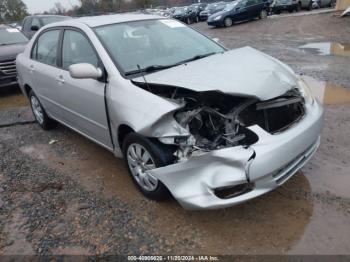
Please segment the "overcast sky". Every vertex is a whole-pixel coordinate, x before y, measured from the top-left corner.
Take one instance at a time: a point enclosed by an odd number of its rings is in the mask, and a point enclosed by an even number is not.
[[[71,8],[73,4],[74,5],[76,5],[80,2],[77,0],[21,0],[27,5],[29,13],[35,13],[47,11],[53,7],[54,7],[54,3],[59,2],[66,8]]]

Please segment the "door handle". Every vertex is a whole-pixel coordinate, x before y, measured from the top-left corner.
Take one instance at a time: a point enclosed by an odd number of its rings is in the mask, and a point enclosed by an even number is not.
[[[29,70],[32,74],[35,70],[34,66],[32,65],[30,65]]]
[[[64,84],[65,82],[65,81],[62,75],[58,76],[56,79],[60,84]]]

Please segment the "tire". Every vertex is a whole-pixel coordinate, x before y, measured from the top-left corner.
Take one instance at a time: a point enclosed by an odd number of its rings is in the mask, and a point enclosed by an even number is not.
[[[226,17],[223,22],[223,23],[225,27],[229,27],[233,25],[233,21],[232,20],[230,17]]]
[[[312,11],[313,9],[312,1],[310,1],[310,2],[307,9],[308,11]]]
[[[173,150],[157,141],[154,141],[147,138],[136,133],[131,133],[126,136],[122,148],[124,158],[130,175],[137,188],[149,199],[158,201],[166,199],[171,195],[169,191],[163,183],[151,175],[147,173],[147,170],[164,166],[171,164],[174,161]],[[139,148],[141,150],[138,152],[137,152]],[[146,154],[147,151],[148,157]]]
[[[188,17],[186,20],[186,24],[191,24],[191,19]]]
[[[28,96],[33,114],[37,123],[45,130],[49,130],[54,128],[57,124],[57,122],[52,119],[49,118],[41,104],[39,100],[35,94],[31,89],[28,95]]]
[[[259,18],[262,19],[268,18],[267,17],[267,11],[264,9],[260,11]]]

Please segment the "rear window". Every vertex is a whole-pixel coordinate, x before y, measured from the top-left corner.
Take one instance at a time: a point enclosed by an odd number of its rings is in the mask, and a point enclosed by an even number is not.
[[[5,29],[0,29],[0,45],[9,45],[28,42],[28,40],[18,29],[14,28],[3,28]]]

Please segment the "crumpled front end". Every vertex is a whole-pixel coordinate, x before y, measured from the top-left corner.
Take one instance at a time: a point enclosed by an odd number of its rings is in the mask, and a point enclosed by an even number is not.
[[[253,97],[241,97],[216,91],[198,92],[175,87],[151,85],[143,86],[137,83],[141,87],[150,89],[154,93],[180,105],[175,111],[167,113],[162,119],[139,133],[157,139],[164,145],[173,148],[174,162],[167,166],[148,171],[163,183],[185,209],[215,209],[235,205],[269,192],[286,181],[298,171],[311,157],[318,147],[323,120],[323,109],[318,103],[308,96],[307,90],[299,87],[290,89],[283,95],[263,101]]]

